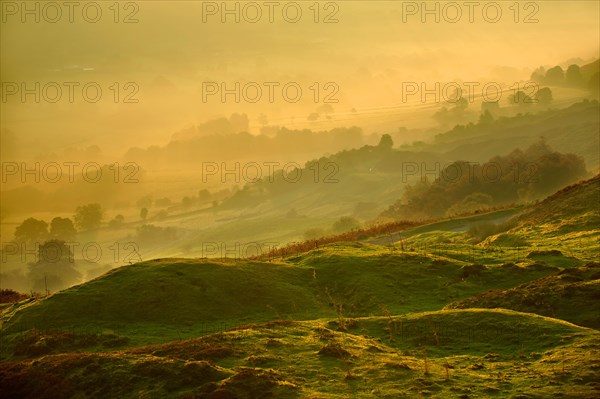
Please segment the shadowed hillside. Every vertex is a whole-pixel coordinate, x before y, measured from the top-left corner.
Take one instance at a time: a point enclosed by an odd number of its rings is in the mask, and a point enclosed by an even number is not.
[[[530,314],[496,310],[456,310],[398,317],[374,317],[345,320],[345,328],[340,328],[340,320],[300,322],[287,321],[245,326],[200,338],[115,352],[62,354],[46,356],[40,359],[0,363],[0,389],[11,397],[69,397],[82,392],[90,396],[137,398],[142,391],[145,397],[214,398],[230,398],[249,399],[265,397],[290,398],[326,397],[391,398],[431,395],[442,397],[481,398],[496,394],[500,397],[549,397],[562,394],[567,389],[571,398],[591,398],[600,387],[597,378],[597,363],[588,353],[600,349],[600,333],[571,324]]]
[[[446,306],[447,309],[472,308],[502,308],[534,313],[566,320],[575,324],[596,329],[600,329],[600,315],[594,306],[600,299],[600,263],[590,263],[583,267],[569,268],[548,276],[521,285],[509,290],[491,290],[460,301],[454,302]]]

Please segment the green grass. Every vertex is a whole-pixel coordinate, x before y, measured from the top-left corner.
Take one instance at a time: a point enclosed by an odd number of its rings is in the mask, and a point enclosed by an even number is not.
[[[60,292],[38,301],[31,301],[3,314],[3,339],[30,329],[71,331],[85,333],[96,333],[108,330],[131,339],[131,345],[166,342],[173,339],[190,338],[230,326],[284,319],[304,320],[341,315],[351,317],[382,315],[383,309],[395,314],[439,310],[448,303],[491,289],[507,289],[549,274],[553,269],[523,268],[520,273],[507,273],[503,268],[491,266],[478,274],[465,276],[463,263],[443,258],[390,250],[384,247],[358,243],[335,244],[276,263],[235,260],[224,262],[183,259],[161,259],[115,269],[102,277]]]
[[[118,268],[96,279],[38,300],[29,300],[1,307],[0,389],[10,397],[245,398],[273,397],[282,398],[501,398],[596,397],[599,391],[600,325],[597,309],[599,272],[595,261],[600,249],[600,230],[594,222],[600,213],[594,200],[599,191],[598,178],[568,188],[536,205],[423,226],[388,237],[332,244],[270,261],[185,259],[158,259]],[[483,240],[472,237],[469,226],[479,223],[502,223],[513,217],[506,230],[491,228]]]
[[[77,392],[92,396],[132,398],[143,397],[205,398],[214,397],[256,398],[269,396],[280,398],[413,398],[424,397],[457,398],[521,397],[552,397],[567,391],[572,398],[591,398],[599,387],[596,362],[588,353],[600,349],[600,333],[564,322],[534,315],[501,310],[461,310],[426,313],[393,318],[373,317],[350,320],[346,331],[337,331],[337,320],[320,320],[252,325],[202,338],[116,352],[85,354],[50,355],[39,359],[0,364],[0,382],[8,395],[21,396],[50,397],[49,391],[67,398]],[[394,323],[397,333],[390,338],[389,327]],[[434,339],[435,328],[439,338]]]
[[[600,313],[594,306],[590,306],[590,301],[597,301],[600,297],[600,263],[595,262],[583,267],[566,269],[551,275],[524,284],[508,290],[491,290],[460,301],[449,304],[446,308],[503,308],[535,313],[558,318],[572,322],[582,326],[600,329]]]

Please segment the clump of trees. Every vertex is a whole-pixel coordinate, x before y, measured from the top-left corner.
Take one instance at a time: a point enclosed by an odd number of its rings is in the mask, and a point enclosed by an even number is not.
[[[109,221],[108,226],[109,224],[109,227],[114,229],[122,227],[125,221],[125,219],[123,215],[119,214],[117,214],[113,219]]]
[[[22,222],[15,230],[14,237],[17,242],[32,244],[40,244],[51,239],[69,242],[76,240],[77,231],[76,226],[82,231],[94,229],[99,227],[104,216],[104,212],[99,204],[95,203],[77,207],[73,220],[69,218],[57,217],[53,218],[49,225],[43,220],[39,220],[35,218],[29,218]],[[125,220],[122,215],[118,215],[110,222],[117,225]]]
[[[445,127],[450,126],[456,124],[465,123],[468,119],[467,110],[468,106],[468,102],[465,98],[461,97],[457,101],[448,104],[452,106],[444,106],[433,115],[433,119],[437,121],[441,126]]]
[[[528,107],[534,105],[544,106],[548,106],[553,102],[553,97],[551,89],[547,87],[542,87],[535,91],[530,95],[525,91],[519,90],[513,95],[509,97],[510,103],[516,106],[523,107]]]
[[[101,222],[104,216],[104,212],[100,205],[95,203],[77,207],[74,218],[75,223],[80,230],[91,230],[100,227]]]
[[[531,76],[532,80],[540,84],[578,88],[588,90],[593,94],[598,95],[600,82],[598,68],[591,68],[592,64],[581,67],[575,64],[571,64],[566,70],[559,66],[555,66],[547,70],[542,67],[535,70]]]
[[[48,238],[48,226],[47,222],[33,218],[28,218],[17,227],[14,234],[15,240],[19,242],[28,243],[40,243],[44,241]]]
[[[15,230],[14,236],[16,242],[31,244],[40,244],[50,239],[68,241],[72,241],[75,239],[77,232],[71,219],[59,217],[55,217],[51,222],[49,226],[47,222],[33,218],[29,218],[22,222]]]
[[[54,217],[49,225],[46,221],[33,218],[25,219],[15,230],[14,237],[17,243],[26,245],[28,248],[33,247],[37,252],[37,261],[28,264],[26,276],[31,282],[34,291],[46,294],[66,288],[81,281],[81,273],[77,270],[71,243],[76,241],[78,232],[75,226],[81,231],[90,230],[99,227],[104,213],[99,204],[90,204],[77,207],[74,218]],[[113,219],[122,223],[123,217]]]
[[[588,176],[583,159],[579,155],[554,152],[542,137],[538,142],[532,145],[524,151],[518,149],[505,156],[497,156],[482,164],[473,164],[461,161],[455,162],[445,167],[434,181],[424,179],[416,184],[407,186],[402,197],[381,214],[383,218],[417,220],[462,214],[518,202],[526,202],[538,199],[549,195],[566,185]]]
[[[177,229],[170,227],[162,227],[150,224],[144,224],[137,229],[136,240],[139,243],[147,245],[151,245],[163,242],[166,240],[173,240],[177,238],[178,234]]]
[[[62,240],[51,239],[38,247],[38,258],[37,262],[29,264],[27,276],[33,284],[33,291],[47,293],[60,290],[81,282],[81,273],[76,269],[72,249]]]
[[[31,244],[41,244],[48,240],[74,241],[77,234],[76,225],[81,231],[99,228],[104,212],[99,204],[89,204],[83,206],[77,207],[74,217],[74,222],[70,218],[54,217],[49,225],[46,221],[37,219],[32,217],[25,220],[15,229],[14,237],[16,242]],[[119,218],[118,221],[123,222],[123,217],[119,214],[115,219]]]

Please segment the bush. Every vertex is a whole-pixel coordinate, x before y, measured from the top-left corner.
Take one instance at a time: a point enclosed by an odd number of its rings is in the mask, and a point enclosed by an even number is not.
[[[524,238],[518,235],[505,233],[506,234],[501,234],[495,239],[493,243],[498,246],[517,247],[525,247],[529,245],[529,242]]]
[[[29,298],[29,296],[25,294],[19,293],[11,289],[4,289],[0,290],[0,303],[15,303],[25,299]]]
[[[461,270],[461,274],[458,276],[461,278],[467,278],[473,276],[480,276],[483,272],[487,271],[487,269],[484,265],[480,264],[474,264],[472,265],[467,265],[462,267]]]
[[[337,344],[333,343],[330,343],[323,347],[318,351],[318,354],[321,355],[337,358],[347,358],[351,356],[349,352]]]

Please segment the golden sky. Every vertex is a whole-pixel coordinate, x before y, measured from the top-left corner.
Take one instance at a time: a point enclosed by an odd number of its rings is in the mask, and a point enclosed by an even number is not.
[[[19,95],[3,100],[0,126],[15,133],[21,144],[33,152],[58,151],[66,146],[84,146],[97,144],[105,151],[121,155],[131,145],[145,146],[166,143],[174,132],[215,117],[246,111],[252,121],[264,114],[272,121],[289,121],[291,117],[304,118],[320,104],[312,100],[309,86],[316,81],[322,91],[325,83],[334,81],[338,86],[336,112],[400,104],[398,89],[404,81],[499,81],[506,84],[527,79],[536,67],[588,62],[599,57],[599,1],[590,1],[474,2],[472,10],[462,2],[427,2],[426,7],[435,13],[425,14],[421,2],[383,1],[344,1],[315,3],[311,1],[277,2],[272,12],[273,22],[269,22],[270,9],[265,2],[238,3],[239,15],[222,13],[221,2],[182,1],[153,1],[121,2],[117,11],[112,2],[98,2],[102,15],[94,22],[96,8],[82,6],[73,10],[72,23],[67,8],[61,6],[61,18],[51,6],[29,14],[20,9],[22,2],[2,2],[1,47],[1,81],[18,83],[78,82],[81,86],[94,81],[104,90],[102,100],[92,104],[84,101],[76,89],[74,102],[65,101],[66,94],[56,103],[15,100]],[[202,101],[202,82],[239,82],[299,82],[304,89],[303,100],[293,104],[277,98],[273,103],[262,100],[255,104],[240,102]],[[123,103],[123,96],[134,89],[126,83],[135,83],[137,103]],[[120,89],[118,102],[113,100],[115,81]],[[261,16],[254,24],[257,9],[259,5]],[[235,8],[237,2],[228,2],[228,7]]]

